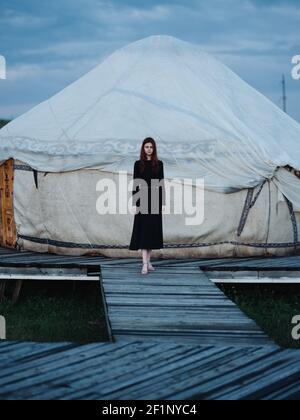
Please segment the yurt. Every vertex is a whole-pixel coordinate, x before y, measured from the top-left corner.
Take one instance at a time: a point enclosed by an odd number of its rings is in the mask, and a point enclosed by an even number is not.
[[[167,36],[152,36],[119,49],[88,73],[61,91],[0,129],[0,186],[1,220],[0,241],[2,246],[34,251],[73,255],[100,255],[122,257],[137,257],[137,252],[128,250],[133,224],[133,214],[126,212],[100,214],[97,208],[101,179],[110,180],[120,187],[123,175],[130,182],[143,139],[152,136],[157,142],[159,159],[164,162],[165,181],[203,179],[203,186],[191,185],[196,197],[201,193],[203,212],[202,222],[197,225],[187,225],[185,216],[171,211],[163,216],[164,249],[154,251],[154,257],[170,258],[287,255],[296,254],[300,249],[299,234],[300,212],[300,125],[214,57],[203,52],[198,46]],[[171,203],[177,199],[171,190],[169,197]]]

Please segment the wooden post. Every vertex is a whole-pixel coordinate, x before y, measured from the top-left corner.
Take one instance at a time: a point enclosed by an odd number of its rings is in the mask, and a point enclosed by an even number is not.
[[[4,280],[5,281],[0,281],[0,303],[2,303],[5,297],[5,291],[6,285],[6,281]]]
[[[14,248],[16,243],[16,228],[14,219],[13,198],[14,173],[14,169],[13,159],[9,159],[4,163],[0,167],[0,232],[0,245],[4,247]]]
[[[14,290],[12,300],[12,301],[14,305],[17,301],[19,297],[21,289],[23,282],[22,280],[17,280]]]

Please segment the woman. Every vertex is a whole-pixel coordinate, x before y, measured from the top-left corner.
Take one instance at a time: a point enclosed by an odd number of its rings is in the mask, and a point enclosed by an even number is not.
[[[163,162],[158,160],[157,153],[156,143],[154,139],[149,137],[144,140],[141,149],[140,160],[135,162],[134,167],[134,185],[132,193],[133,197],[133,202],[135,215],[131,240],[129,250],[142,250],[143,265],[142,270],[142,274],[146,274],[150,271],[155,270],[151,263],[151,250],[163,248],[162,210],[162,207],[165,206],[165,194],[164,181],[157,185],[159,181],[164,180],[164,173]],[[140,197],[135,204],[134,195],[140,190]],[[146,201],[142,207],[141,205],[140,198]],[[143,184],[141,180],[147,182]],[[146,194],[142,194],[143,190]],[[153,180],[157,181],[151,182]]]

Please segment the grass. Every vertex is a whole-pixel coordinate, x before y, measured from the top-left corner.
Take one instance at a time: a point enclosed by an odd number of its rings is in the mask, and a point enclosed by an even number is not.
[[[84,343],[91,342],[102,342],[108,340],[104,310],[101,296],[100,285],[93,283],[77,283],[75,289],[70,282],[50,283],[24,282],[18,303],[13,305],[8,298],[0,304],[0,314],[5,316],[7,324],[7,340],[55,342],[63,341]],[[247,315],[251,318],[279,345],[283,347],[300,349],[300,341],[293,340],[291,334],[293,326],[290,322],[295,315],[300,315],[300,285],[242,285],[224,284],[219,286],[224,293]],[[12,290],[7,289],[7,296],[9,296]]]
[[[75,289],[73,289],[73,284],[66,282],[54,283],[46,282],[42,284],[35,282],[24,282],[19,300],[14,306],[9,299],[5,299],[0,305],[0,314],[6,317],[7,340],[47,342],[76,342],[80,343],[97,342],[108,341],[104,311],[101,298],[100,285],[85,283],[76,284]]]
[[[292,318],[296,315],[300,315],[300,285],[242,285],[224,284],[219,286],[224,293],[247,315],[251,318],[279,345],[286,348],[300,348],[300,341],[293,340],[291,333],[294,326],[291,322]]]

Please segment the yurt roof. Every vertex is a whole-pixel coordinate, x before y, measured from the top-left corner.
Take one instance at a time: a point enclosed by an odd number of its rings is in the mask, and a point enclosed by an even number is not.
[[[200,50],[198,46],[167,36],[152,36],[128,45],[116,51],[95,68],[55,95],[14,120],[0,130],[0,162],[11,157],[27,163],[36,170],[58,172],[84,168],[97,167],[104,171],[115,172],[125,169],[132,173],[133,163],[138,157],[142,140],[149,136],[154,137],[158,145],[159,158],[165,162],[167,176],[204,177],[207,187],[217,191],[228,192],[257,185],[266,178],[271,178],[278,167],[288,165],[300,170],[300,125],[214,57]]]

